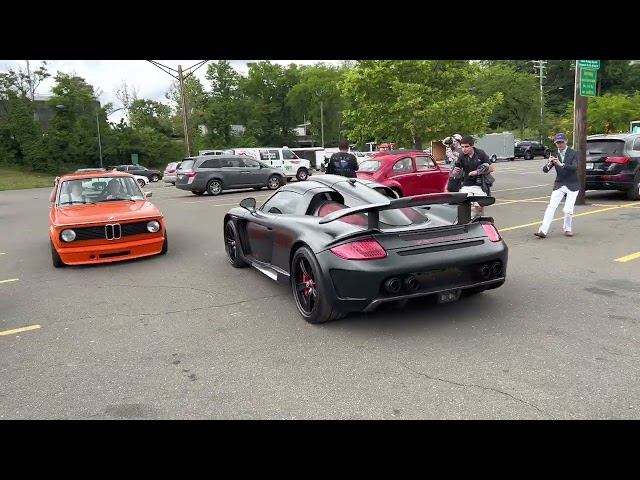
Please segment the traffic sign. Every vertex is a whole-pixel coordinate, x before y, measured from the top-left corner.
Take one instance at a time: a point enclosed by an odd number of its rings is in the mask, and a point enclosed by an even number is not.
[[[597,70],[591,69],[582,68],[580,72],[580,95],[587,97],[596,97],[597,87],[596,85],[597,81]]]
[[[596,70],[600,68],[600,60],[578,60],[578,66],[583,68],[596,69]]]

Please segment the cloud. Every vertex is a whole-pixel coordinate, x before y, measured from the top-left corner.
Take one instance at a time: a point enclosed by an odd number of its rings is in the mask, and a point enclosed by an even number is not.
[[[117,108],[122,106],[120,102],[115,95],[115,90],[124,80],[130,86],[137,88],[140,97],[166,103],[164,95],[174,80],[170,75],[146,60],[47,60],[49,73],[54,77],[58,71],[69,74],[73,73],[83,78],[91,85],[102,90],[100,100],[103,105],[109,102],[113,103]],[[185,70],[197,64],[200,60],[156,60],[154,61],[176,70],[180,64]],[[19,66],[26,69],[26,61],[6,60],[0,60],[0,73]],[[246,74],[248,70],[247,63],[262,61],[260,60],[230,60],[231,65],[241,73]],[[54,84],[53,78],[49,78],[38,87],[37,94],[49,94]],[[287,65],[291,63],[302,64],[315,64],[321,60],[271,60],[272,63]],[[209,83],[205,78],[207,63],[194,73],[207,88]],[[108,120],[118,123],[123,116],[123,112],[119,111],[110,116]],[[41,60],[30,60],[30,66],[33,70],[40,65]],[[326,63],[340,63],[336,60],[325,60]]]

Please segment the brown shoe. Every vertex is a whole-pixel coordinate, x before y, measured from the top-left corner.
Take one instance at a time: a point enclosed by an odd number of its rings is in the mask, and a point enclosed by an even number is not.
[[[570,237],[574,236],[572,235],[574,234],[570,231],[565,231],[565,236]]]
[[[545,235],[542,231],[538,231],[534,233],[535,236],[539,238],[546,238],[546,233]]]

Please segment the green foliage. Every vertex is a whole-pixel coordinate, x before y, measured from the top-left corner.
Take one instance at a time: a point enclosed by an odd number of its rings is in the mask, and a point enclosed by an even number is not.
[[[361,144],[367,141],[391,141],[406,146],[422,149],[424,142],[443,138],[456,132],[466,133],[482,131],[486,128],[489,116],[502,100],[502,93],[496,92],[481,100],[470,93],[469,81],[477,74],[477,69],[465,61],[424,60],[418,61],[391,60],[373,61],[357,61],[356,66],[347,72],[340,86],[343,95],[353,107],[343,112],[349,138]]]
[[[396,142],[400,147],[423,148],[454,133],[481,135],[490,131],[510,130],[524,137],[543,131],[543,137],[561,130],[572,134],[575,60],[548,60],[543,82],[544,126],[540,121],[540,81],[533,60],[471,61],[461,60],[379,60],[345,61],[338,65],[319,63],[307,66],[275,64],[269,61],[249,63],[247,75],[234,70],[229,61],[221,60],[208,64],[204,84],[194,74],[185,78],[185,97],[188,116],[190,153],[212,148],[297,146],[294,129],[306,123],[316,144],[334,148],[342,136],[366,149],[366,142]],[[53,175],[78,168],[99,166],[99,138],[104,166],[131,162],[131,154],[137,154],[142,165],[160,168],[170,162],[184,158],[186,154],[181,94],[177,80],[170,84],[163,102],[138,97],[137,91],[124,84],[114,92],[122,104],[121,109],[109,104],[99,106],[97,89],[75,74],[56,72],[48,108],[48,122],[42,123],[42,110],[31,101],[31,95],[42,81],[51,76],[45,62],[28,73],[21,67],[0,74],[0,165]],[[598,97],[589,99],[588,132],[595,133],[627,131],[630,120],[640,119],[640,64],[622,60],[602,60],[598,76]],[[115,110],[124,110],[126,120],[111,124],[107,117]]]

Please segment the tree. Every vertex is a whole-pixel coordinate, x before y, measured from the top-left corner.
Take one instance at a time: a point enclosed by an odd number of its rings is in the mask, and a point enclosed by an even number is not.
[[[490,122],[494,128],[519,129],[524,140],[525,126],[533,124],[540,125],[540,109],[539,90],[536,77],[532,74],[519,71],[510,64],[499,63],[486,68],[481,69],[475,81],[474,92],[477,98],[484,101],[497,93],[501,94],[503,99],[502,103],[496,107],[490,117]]]
[[[90,167],[99,165],[98,130],[96,123],[96,116],[101,119],[101,130],[106,130],[108,125],[96,99],[97,91],[81,77],[61,72],[57,72],[52,90],[52,96],[48,102],[48,107],[53,113],[51,124],[47,137],[51,155],[60,163]]]
[[[138,98],[139,88],[131,86],[123,79],[120,85],[114,88],[114,94],[122,104],[127,120],[131,122],[131,111],[132,105]]]
[[[19,68],[17,72],[11,69],[7,72],[0,74],[0,160],[3,164],[24,166],[33,170],[52,171],[56,169],[56,162],[48,154],[40,125],[35,115],[30,97],[30,90],[27,76]],[[32,73],[31,81],[35,89],[42,79],[46,78],[50,75],[46,71],[46,63],[43,62],[42,66]]]
[[[310,122],[311,130],[315,138],[319,138],[322,130],[324,129],[325,145],[337,145],[340,135],[339,130],[345,105],[338,84],[344,78],[344,73],[348,68],[344,66],[337,67],[319,63],[312,66],[300,67],[300,81],[290,89],[288,96],[288,102],[294,118],[300,123],[304,121]]]
[[[469,92],[469,82],[477,73],[477,68],[465,61],[427,60],[414,61],[396,60],[358,61],[356,66],[348,71],[340,85],[343,94],[353,107],[344,112],[344,119],[350,139],[363,143],[370,139],[379,143],[386,140],[422,149],[423,142],[443,138],[455,132],[482,132],[486,127],[489,116],[503,97],[499,92],[480,101]]]
[[[240,75],[227,60],[221,60],[216,63],[208,64],[206,77],[210,84],[210,93],[204,114],[205,124],[209,132],[209,140],[213,146],[232,147],[234,136],[230,127],[239,121],[239,101],[240,97],[239,86]]]

